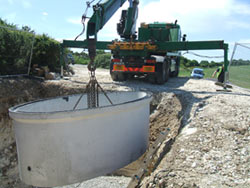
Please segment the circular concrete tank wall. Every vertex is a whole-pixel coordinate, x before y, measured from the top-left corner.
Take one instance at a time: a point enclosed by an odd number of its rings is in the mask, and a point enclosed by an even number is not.
[[[111,105],[105,96],[100,93],[100,108],[87,109],[87,96],[84,94],[75,111],[73,109],[77,101],[81,95],[74,95],[37,101],[17,106],[9,109],[9,113],[13,121],[17,146],[20,177],[27,184],[40,187],[48,187],[65,185],[78,182],[109,173],[130,163],[140,157],[146,150],[148,143],[149,119],[149,103],[151,99],[150,95],[144,92],[115,92],[107,94],[115,105]]]

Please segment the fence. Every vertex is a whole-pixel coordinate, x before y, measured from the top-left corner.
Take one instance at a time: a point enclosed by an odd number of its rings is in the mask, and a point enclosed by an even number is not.
[[[248,88],[250,89],[250,43],[235,43],[230,60],[229,73],[229,81],[232,83],[241,87]]]

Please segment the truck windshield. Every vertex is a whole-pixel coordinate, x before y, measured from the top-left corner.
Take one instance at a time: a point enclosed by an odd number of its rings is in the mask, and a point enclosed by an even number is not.
[[[194,73],[197,74],[203,74],[203,71],[201,70],[194,70]]]

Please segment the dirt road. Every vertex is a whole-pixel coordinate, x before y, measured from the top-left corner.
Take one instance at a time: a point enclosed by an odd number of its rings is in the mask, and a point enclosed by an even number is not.
[[[197,80],[186,78],[173,78],[163,85],[153,85],[148,83],[144,80],[139,78],[125,82],[112,82],[108,70],[98,69],[96,73],[97,78],[102,87],[107,91],[122,90],[126,91],[136,90],[143,90],[153,92],[154,98],[151,105],[150,128],[150,144],[154,143],[161,132],[167,129],[170,130],[165,139],[173,138],[174,142],[169,152],[164,154],[160,163],[150,175],[142,180],[141,187],[250,187],[250,159],[249,155],[250,147],[250,91],[238,87],[234,87],[231,92],[217,92],[216,89],[222,89],[210,80]],[[8,106],[34,99],[39,98],[83,92],[88,80],[88,75],[86,67],[75,65],[74,68],[76,75],[65,80],[57,81],[49,81],[42,83],[41,87],[36,86],[39,91],[39,96],[36,92],[30,91],[27,87],[27,95],[22,94],[23,98],[16,101],[6,98],[6,92],[0,96],[0,100],[1,104],[5,109],[2,114],[0,128],[1,126],[1,142],[3,137],[5,140],[1,146],[0,165],[5,170],[0,173],[0,181],[4,187],[27,187],[18,180],[16,161],[15,145],[8,118],[3,117]],[[126,187],[130,179],[126,178],[115,178],[110,180],[111,184],[103,178],[80,184],[79,187],[91,187],[100,183],[98,187],[108,187],[112,184],[121,187]],[[140,167],[141,161],[139,161],[114,173],[115,174],[131,176]],[[0,88],[13,94],[9,96],[15,96],[15,90],[9,90],[6,81],[0,81]],[[18,80],[13,82],[17,85],[20,84]]]

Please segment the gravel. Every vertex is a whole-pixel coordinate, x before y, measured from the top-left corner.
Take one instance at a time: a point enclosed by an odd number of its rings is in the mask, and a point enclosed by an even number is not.
[[[128,185],[131,179],[132,178],[124,177],[105,176],[101,176],[101,177],[96,178],[86,181],[72,185],[64,186],[59,188],[93,188],[93,187],[98,188],[126,188]],[[56,187],[58,188],[60,187]]]

